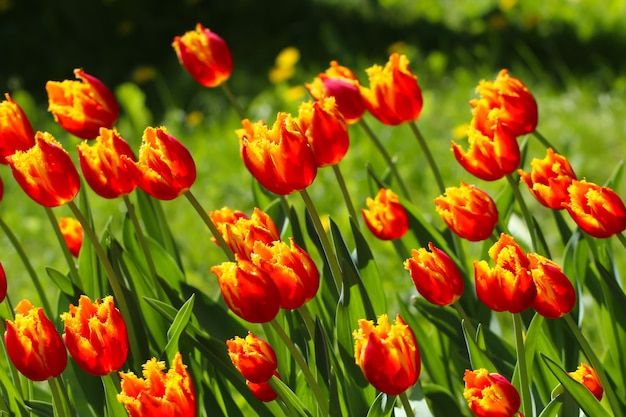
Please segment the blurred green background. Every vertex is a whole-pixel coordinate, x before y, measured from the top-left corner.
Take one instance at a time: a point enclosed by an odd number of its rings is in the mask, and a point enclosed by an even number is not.
[[[501,68],[508,68],[530,88],[539,103],[540,119],[538,130],[569,158],[579,177],[602,184],[608,181],[626,151],[626,3],[622,0],[519,0],[297,0],[166,1],[134,0],[81,1],[77,0],[0,0],[0,89],[9,93],[26,111],[36,130],[48,130],[74,154],[77,140],[59,129],[46,109],[45,81],[71,79],[77,66],[108,84],[123,105],[118,128],[123,137],[137,150],[146,125],[164,125],[190,148],[198,166],[198,180],[192,190],[209,211],[225,206],[252,213],[252,179],[240,160],[235,130],[241,125],[221,91],[201,88],[179,65],[171,45],[174,37],[194,28],[198,21],[224,38],[232,50],[235,67],[229,85],[250,118],[273,122],[277,111],[295,112],[300,101],[307,99],[302,85],[327,68],[331,59],[351,68],[366,85],[365,67],[385,63],[392,49],[406,54],[424,92],[424,110],[418,122],[449,186],[457,186],[461,180],[474,183],[496,196],[505,183],[486,183],[471,177],[458,166],[450,151],[450,142],[471,117],[468,101],[475,97],[474,88],[481,79],[493,79]],[[0,175],[6,185],[0,215],[15,231],[41,274],[47,265],[66,270],[43,210],[28,200],[14,182],[7,166],[0,166]],[[414,202],[437,227],[443,228],[431,200],[439,194],[422,153],[407,126],[386,127],[367,115],[367,120],[396,159],[401,173],[412,189]],[[200,287],[215,292],[210,266],[223,260],[186,200],[163,202],[180,245],[188,276]],[[341,166],[357,207],[362,207],[367,196],[373,195],[366,168],[368,164],[381,175],[385,164],[357,125],[350,129],[352,146]],[[330,170],[322,170],[309,191],[323,214],[331,214],[346,231],[347,215]],[[390,285],[410,291],[411,283],[390,243],[370,241]],[[104,227],[112,217],[115,228],[124,209],[120,203],[92,197],[98,227]],[[10,277],[25,276],[22,265],[4,236],[2,261]],[[539,220],[553,228],[549,211],[539,206],[523,191]],[[524,169],[532,157],[543,158],[545,150],[532,139]],[[17,297],[30,294],[28,287],[10,287]],[[278,55],[290,62],[276,71]],[[626,195],[622,182],[612,184],[621,195]],[[59,216],[70,214],[64,207],[55,210]],[[289,201],[297,205],[297,195]]]

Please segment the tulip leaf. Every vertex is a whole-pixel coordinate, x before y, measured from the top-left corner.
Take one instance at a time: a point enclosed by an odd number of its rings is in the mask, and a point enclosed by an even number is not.
[[[471,365],[473,370],[484,368],[491,372],[498,372],[498,370],[485,351],[486,344],[484,338],[484,333],[480,324],[477,326],[476,333],[476,341],[470,335],[467,322],[463,321],[462,324]]]
[[[106,417],[126,417],[127,413],[124,407],[117,399],[118,388],[116,386],[114,381],[110,374],[102,377],[102,381],[104,386],[105,395],[106,413]]]
[[[62,292],[66,295],[71,299],[77,299],[81,293],[83,295],[83,291],[75,285],[69,277],[57,270],[51,267],[47,267],[46,271],[48,275],[54,282],[61,292]]]
[[[459,406],[458,400],[454,397],[453,393],[443,387],[443,386],[430,383],[421,382],[415,387],[417,388],[421,385],[422,394],[430,408],[425,411],[431,411],[431,415],[437,417],[460,416],[464,415]],[[413,398],[417,389],[415,389],[411,393],[410,399],[412,404],[421,405],[423,406],[422,401],[414,401]],[[421,417],[425,415],[421,410],[416,414]]]
[[[54,414],[54,409],[52,404],[48,402],[36,400],[25,400],[24,402],[31,412],[35,413],[36,416],[41,417],[54,417],[55,413]]]
[[[312,417],[311,412],[306,409],[306,407],[300,398],[283,382],[275,376],[270,379],[269,383],[274,390],[281,398],[289,410],[289,416],[293,416]]]
[[[370,407],[367,414],[367,417],[389,417],[393,411],[397,396],[391,396],[383,393],[379,393]]]
[[[537,417],[556,417],[558,416],[563,404],[560,397],[555,397],[557,398],[552,399],[541,412]]]
[[[194,299],[195,295],[191,295],[191,296],[178,311],[170,327],[167,332],[168,342],[164,350],[169,361],[171,362],[174,358],[175,354],[179,351],[179,341],[180,337],[190,320],[193,309]]]

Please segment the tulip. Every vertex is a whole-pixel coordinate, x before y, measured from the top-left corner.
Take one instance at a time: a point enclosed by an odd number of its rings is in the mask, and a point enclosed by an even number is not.
[[[83,139],[92,139],[97,137],[100,127],[111,128],[117,120],[119,113],[119,105],[113,93],[98,79],[86,73],[81,69],[74,69],[74,75],[82,81],[66,80],[61,82],[49,81],[45,84],[48,96],[49,104],[48,110],[53,114],[54,118],[67,132]]]
[[[421,366],[420,352],[413,332],[398,314],[394,324],[390,324],[387,315],[383,314],[378,318],[376,326],[372,321],[362,319],[358,321],[359,328],[352,333],[355,340],[355,357],[356,363],[361,369],[366,379],[378,390],[389,395],[398,395],[404,392],[416,383],[420,374]]]
[[[7,100],[0,102],[0,163],[5,164],[9,163],[7,157],[13,154],[17,151],[25,151],[31,148],[35,143],[35,135],[29,120],[21,107],[14,101],[8,93],[4,93]]]
[[[255,336],[252,332],[248,332],[248,335],[244,338],[237,337],[226,341],[230,359],[237,370],[249,381],[255,383],[267,382],[277,370],[277,360],[276,355],[272,347],[264,340]]]
[[[170,368],[167,372],[163,372],[166,367],[164,362],[152,358],[143,365],[143,378],[139,378],[132,372],[120,372],[121,380],[121,391],[117,396],[117,400],[124,405],[130,417],[141,417],[145,416],[158,417],[194,417],[196,413],[196,397],[191,377],[182,361],[182,356],[177,351]]]
[[[240,140],[240,148],[241,156],[246,167],[262,186],[271,192],[281,195],[285,195],[307,188],[314,180],[317,173],[317,165],[312,151],[305,136],[293,118],[288,114],[280,112],[271,130],[261,121],[254,124],[245,118],[242,122],[243,128],[236,131]]]
[[[305,86],[311,95],[316,100],[320,100],[325,97],[334,97],[339,111],[344,117],[347,124],[353,124],[359,121],[365,111],[365,105],[360,90],[360,83],[357,77],[349,68],[342,66],[336,61],[332,60],[330,66],[324,73],[320,73],[310,84],[306,83]]]
[[[616,234],[620,233],[626,229],[626,208],[621,198],[611,189],[607,187],[603,187],[593,183],[585,181],[573,180],[568,188],[569,198],[569,202],[563,204],[572,218],[581,229],[590,235],[597,238],[606,238]]]
[[[583,385],[596,397],[598,401],[601,401],[604,391],[600,380],[595,370],[591,367],[585,363],[582,363],[578,366],[576,371],[568,373],[571,377]]]
[[[408,66],[410,60],[405,56],[392,53],[384,68],[379,65],[374,65],[366,70],[369,78],[369,88],[361,87],[361,93],[367,110],[382,123],[389,125],[396,125],[418,119],[423,105],[422,93],[417,81],[417,77],[413,74]]]
[[[48,132],[37,132],[35,136],[36,144],[27,151],[18,151],[7,158],[10,164],[14,178],[30,198],[39,204],[46,207],[56,207],[72,201],[80,190],[80,178],[70,156],[54,138]]]
[[[442,250],[437,248],[431,243],[428,244],[430,252],[423,248],[417,250],[413,249],[411,258],[407,259],[404,263],[404,268],[410,271],[410,275],[418,292],[428,301],[433,304],[441,306],[447,306],[457,301],[461,296],[464,290],[464,282],[461,273],[456,265],[448,255]]]
[[[509,127],[515,136],[518,136],[530,133],[534,131],[538,122],[538,111],[536,101],[528,89],[519,79],[509,76],[507,69],[502,69],[494,82],[484,80],[480,82],[476,90],[481,96],[489,102],[489,108],[500,108],[500,117],[503,123]],[[471,101],[473,106],[476,101]]]
[[[281,299],[280,293],[274,282],[270,276],[251,262],[236,256],[238,262],[225,262],[217,266],[212,267],[211,271],[217,276],[222,296],[227,305],[235,314],[243,319],[252,323],[265,323],[274,319],[280,309]]]
[[[77,306],[69,305],[69,311],[61,315],[65,328],[63,338],[69,352],[76,363],[87,373],[97,376],[104,376],[120,369],[126,361],[128,354],[128,337],[125,322],[119,310],[115,308],[112,296],[105,297],[102,301],[98,300],[93,303],[89,297],[82,295]]]
[[[528,257],[530,269],[537,291],[537,294],[532,306],[539,314],[547,318],[556,319],[570,312],[576,304],[576,293],[573,285],[557,264],[550,260],[535,253],[529,253]]]
[[[477,297],[488,307],[496,312],[507,311],[514,313],[522,312],[533,305],[536,297],[537,291],[530,268],[530,264],[526,255],[512,237],[503,233],[500,238],[488,251],[490,258],[496,263],[492,269],[485,260],[474,261],[474,272]]]
[[[367,209],[361,209],[364,220],[369,230],[378,238],[382,240],[392,240],[401,238],[407,232],[409,227],[408,216],[397,195],[392,190],[381,188],[374,199],[368,197],[366,200]]]
[[[121,159],[122,154],[135,161],[135,156],[129,145],[119,134],[116,130],[101,128],[98,137],[90,144],[85,141],[77,145],[80,166],[86,181],[96,194],[108,199],[116,198],[130,193],[135,189],[136,183],[133,175],[134,171],[128,159]]]
[[[176,36],[172,45],[174,48],[180,63],[196,81],[205,87],[211,88],[218,86],[228,80],[231,74],[233,66],[232,56],[229,48],[225,41],[219,36],[208,29],[197,23],[195,31],[188,31],[182,36]]]
[[[330,166],[338,164],[347,153],[349,146],[349,142],[348,127],[342,115],[339,111],[334,98],[322,98],[314,103],[310,102],[300,103],[299,110],[298,123],[301,130],[305,135],[313,152],[316,163],[318,167]]]
[[[6,320],[5,342],[8,355],[17,370],[30,380],[41,381],[59,376],[65,369],[67,365],[67,355],[65,346],[53,323],[45,315],[43,309],[34,307],[29,301],[24,299],[15,308],[16,313],[14,321]]]
[[[547,207],[556,210],[564,209],[564,204],[569,203],[569,197],[568,188],[571,184],[577,178],[567,158],[554,152],[552,148],[548,148],[545,159],[541,159],[534,158],[531,162],[531,172],[528,173],[520,169],[518,172],[520,176],[520,180],[526,184],[532,195],[536,198],[538,202]]]
[[[174,136],[170,135],[165,127],[147,127],[144,131],[138,161],[134,162],[128,155],[120,155],[121,160],[129,163],[129,167],[133,167],[135,178],[139,187],[151,196],[160,200],[173,200],[188,190],[196,180],[196,167],[190,152]]]
[[[0,303],[2,303],[6,297],[7,293],[8,287],[5,270],[4,269],[2,263],[0,263]]]
[[[278,396],[269,383],[269,381],[265,381],[260,383],[255,383],[250,381],[246,381],[246,384],[249,388],[253,394],[259,401],[266,402],[270,402],[275,400]],[[281,378],[277,371],[274,375],[278,378]]]
[[[446,189],[444,194],[434,199],[437,211],[446,225],[456,234],[462,238],[472,241],[481,241],[487,239],[493,232],[498,222],[498,212],[494,201],[488,194],[475,186],[461,182],[460,187],[450,187]]]
[[[63,217],[59,219],[59,227],[62,235],[70,252],[73,256],[77,258],[79,254],[83,241],[83,230],[82,226],[80,222],[74,218],[68,217]]]
[[[512,417],[517,415],[521,404],[521,399],[518,391],[506,378],[499,374],[495,373],[489,373],[487,369],[482,368],[472,371],[466,370],[463,378],[465,382],[465,387],[463,395],[467,401],[472,412],[478,417]]]
[[[269,245],[256,241],[251,256],[252,262],[268,274],[276,285],[280,294],[280,307],[286,309],[296,309],[301,307],[315,296],[319,287],[320,279],[318,269],[308,253],[295,243],[294,239],[290,237],[290,246],[283,242],[278,240]]]

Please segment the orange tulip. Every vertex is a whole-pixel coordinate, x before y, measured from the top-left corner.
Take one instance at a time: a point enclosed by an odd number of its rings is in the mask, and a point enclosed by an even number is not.
[[[518,391],[506,378],[499,374],[495,373],[489,373],[487,369],[482,368],[472,371],[466,370],[463,378],[465,382],[465,387],[463,395],[467,401],[472,412],[478,417],[512,417],[517,415],[521,404],[521,399]]]
[[[412,329],[397,315],[394,325],[390,324],[387,315],[383,314],[378,318],[376,326],[372,321],[362,319],[358,321],[359,328],[352,333],[355,340],[355,357],[356,363],[361,369],[366,379],[378,390],[389,395],[397,395],[403,393],[417,382],[421,369],[421,361],[419,349]]]
[[[83,241],[83,230],[82,226],[80,222],[74,218],[68,217],[63,217],[59,219],[59,227],[68,248],[70,252],[73,256],[77,258],[79,254]]]
[[[78,308],[70,304],[69,311],[60,315],[64,323],[65,331],[63,338],[69,352],[76,363],[86,372],[92,375],[99,376],[107,375],[120,369],[126,361],[128,353],[128,337],[125,322],[119,310],[115,308],[112,296],[105,297],[102,301],[98,300],[93,303],[89,297],[83,295],[79,298]]]
[[[312,151],[305,136],[293,118],[286,113],[280,112],[274,124],[270,130],[264,122],[260,121],[254,124],[247,119],[242,120],[243,129],[235,131],[239,135],[241,156],[246,167],[262,186],[275,194],[284,195],[304,189],[314,181],[317,173],[317,165]]]
[[[83,139],[92,139],[96,137],[101,127],[110,128],[114,125],[119,114],[119,105],[113,93],[98,79],[86,73],[81,69],[74,69],[74,75],[82,81],[66,80],[61,82],[51,81],[46,82],[46,90],[48,95],[49,105],[48,109],[62,128],[71,134]]]
[[[65,346],[53,323],[45,315],[43,309],[34,307],[29,301],[24,299],[15,308],[15,321],[6,320],[5,342],[8,355],[18,371],[28,378],[34,381],[40,381],[59,376],[65,369],[67,365],[67,355]]]
[[[134,171],[128,159],[122,159],[120,155],[125,155],[134,162],[135,156],[129,145],[119,134],[116,130],[101,128],[98,136],[91,145],[84,141],[77,146],[80,166],[86,181],[96,194],[109,199],[116,198],[130,193],[135,189],[136,183],[133,175]]]
[[[347,153],[349,146],[349,142],[348,127],[342,115],[339,111],[334,98],[323,98],[313,103],[309,102],[300,103],[299,110],[298,123],[301,129],[308,141],[313,153],[317,166],[321,167],[335,165],[339,163]]]
[[[528,257],[530,269],[537,290],[537,294],[532,306],[539,314],[547,318],[556,319],[570,312],[576,304],[576,293],[573,285],[557,264],[550,260],[535,253],[529,253]]]
[[[6,297],[7,293],[8,287],[5,270],[4,269],[2,263],[0,263],[0,303],[2,303]]]
[[[367,110],[375,117],[383,123],[389,125],[396,125],[417,119],[421,112],[423,104],[422,93],[417,81],[417,77],[413,74],[408,66],[410,60],[405,56],[392,53],[384,68],[379,65],[375,65],[367,69],[370,87],[361,87],[361,93]]]
[[[134,166],[135,178],[139,187],[151,196],[160,200],[173,200],[188,190],[196,180],[196,166],[190,153],[185,146],[174,137],[168,133],[166,127],[147,127],[144,131],[138,161],[134,162],[128,155],[120,155],[121,159],[129,163],[129,167]]]
[[[54,138],[48,132],[37,132],[35,136],[36,144],[27,151],[18,151],[7,158],[11,166],[13,175],[18,183],[30,198],[39,204],[46,207],[54,207],[62,205],[74,199],[80,188],[80,178],[70,156]]]
[[[378,238],[382,240],[392,240],[401,238],[407,232],[409,227],[408,218],[406,211],[399,201],[399,197],[392,191],[388,189],[381,188],[374,199],[368,197],[366,200],[367,209],[361,209],[362,214],[365,222],[370,231]]]
[[[464,282],[461,273],[456,265],[445,252],[437,248],[431,243],[429,245],[430,252],[423,248],[417,250],[413,249],[411,258],[407,259],[404,263],[404,268],[408,270],[417,290],[426,300],[435,305],[446,306],[456,302],[461,296],[464,290]]]
[[[574,372],[567,373],[574,379],[585,386],[600,402],[604,393],[603,387],[599,378],[595,370],[591,367],[585,363],[581,363]]]
[[[460,187],[448,187],[444,194],[434,199],[436,206],[436,210],[440,215],[447,226],[456,234],[462,238],[472,241],[479,241],[487,239],[493,232],[498,222],[498,212],[494,201],[488,194],[475,186],[461,182]]]
[[[536,101],[528,89],[519,79],[509,76],[507,69],[502,69],[494,82],[482,80],[476,89],[479,94],[489,102],[489,108],[501,108],[500,115],[502,122],[508,126],[515,136],[518,136],[530,133],[534,131],[538,122],[538,111]],[[476,101],[471,101],[473,106]]]
[[[270,276],[251,262],[236,256],[238,262],[226,262],[211,268],[211,272],[217,276],[222,296],[227,305],[235,314],[243,319],[252,323],[265,323],[274,319],[280,310],[281,298],[280,293],[274,282]]]
[[[569,202],[563,204],[572,218],[581,229],[590,235],[597,238],[606,238],[618,233],[620,233],[626,229],[626,208],[621,198],[611,189],[607,187],[603,187],[593,183],[585,181],[573,180],[568,188],[569,198]]]
[[[280,235],[276,226],[272,220],[266,213],[259,209],[255,208],[251,217],[239,211],[234,211],[226,207],[222,209],[210,212],[209,215],[220,233],[232,251],[242,258],[249,260],[255,242],[259,241],[265,244],[270,244],[275,241],[280,240]]]
[[[182,361],[182,356],[177,351],[170,368],[167,372],[163,372],[166,368],[165,363],[152,358],[143,365],[143,378],[139,378],[132,372],[120,372],[121,380],[121,391],[117,396],[117,400],[124,405],[130,417],[141,417],[145,416],[158,417],[194,417],[196,413],[196,396],[191,377]]]
[[[231,74],[233,67],[232,55],[228,46],[222,38],[199,23],[198,22],[194,31],[188,31],[182,36],[176,36],[172,45],[181,64],[197,82],[204,86],[209,88],[218,86],[228,80]]]
[[[276,285],[280,294],[280,307],[286,309],[295,309],[299,308],[315,296],[319,287],[320,281],[318,269],[308,253],[295,243],[294,239],[290,237],[290,246],[283,242],[278,240],[268,245],[258,241],[254,245],[251,257],[252,262],[268,274]]]
[[[247,385],[253,394],[259,401],[266,402],[270,402],[275,400],[278,396],[269,383],[269,381],[265,381],[260,383],[255,383],[250,381],[246,381]],[[281,378],[277,371],[274,375],[278,378]]]
[[[7,157],[13,154],[17,151],[25,151],[31,148],[35,143],[35,135],[29,120],[21,107],[12,99],[8,93],[4,93],[7,100],[0,102],[0,163],[5,164],[9,164]]]
[[[518,172],[520,176],[520,180],[526,184],[529,190],[539,203],[549,208],[556,210],[564,209],[564,204],[569,203],[569,197],[568,188],[572,181],[577,179],[573,169],[566,157],[554,152],[552,148],[548,148],[545,159],[541,159],[534,158],[531,162],[532,171],[528,173],[520,169]]]
[[[537,291],[530,268],[530,264],[526,255],[512,237],[503,233],[500,238],[488,251],[490,258],[496,263],[492,269],[485,260],[474,262],[475,283],[477,296],[486,306],[497,312],[506,311],[513,313],[520,313],[533,305],[536,297]]]
[[[360,82],[354,73],[349,68],[339,65],[338,61],[332,60],[330,66],[324,73],[320,73],[310,84],[306,82],[305,86],[311,95],[316,101],[326,97],[335,97],[336,105],[348,124],[353,124],[360,120],[365,110],[365,105],[360,92]]]
[[[248,381],[256,383],[267,382],[277,370],[277,360],[276,355],[272,347],[264,340],[255,336],[252,332],[248,332],[248,335],[244,338],[237,337],[226,341],[230,359],[235,367]]]

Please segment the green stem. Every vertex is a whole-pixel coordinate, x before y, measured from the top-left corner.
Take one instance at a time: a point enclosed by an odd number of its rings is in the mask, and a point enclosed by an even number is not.
[[[435,161],[433,157],[423,136],[417,126],[416,121],[412,121],[408,124],[416,137],[421,149],[422,149],[429,165],[430,166],[441,193],[445,193],[445,186],[440,172],[438,166]]]
[[[555,149],[552,145],[539,131],[535,130],[534,132],[533,130],[533,135],[547,148],[552,148],[554,152],[558,153],[557,149]]]
[[[327,402],[323,395],[321,390],[302,354],[278,322],[274,319],[270,323],[272,327],[283,341],[292,354],[295,360],[301,369],[306,380],[311,388],[321,410],[323,416],[327,416],[329,411]]]
[[[184,194],[210,230],[217,241],[220,247],[231,262],[236,261],[235,256],[231,249],[228,245],[208,214],[203,208],[200,204],[196,197],[188,189]]]
[[[127,208],[127,211],[132,223],[136,233],[138,241],[141,247],[144,254],[149,271],[154,281],[156,290],[161,287],[158,284],[158,276],[150,250],[145,236],[142,230],[139,222],[133,205],[128,196],[129,195],[123,195],[123,200]]]
[[[315,333],[315,325],[306,304],[302,305],[299,309],[298,307],[298,313],[299,312],[303,320],[308,333],[312,341],[313,339],[314,341]]]
[[[563,316],[563,318],[574,335],[590,363],[591,367],[595,370],[602,384],[607,399],[613,411],[615,417],[622,417],[623,415],[621,405],[614,391],[599,359],[576,323],[569,313]]]
[[[358,226],[358,219],[356,211],[349,192],[346,185],[345,180],[342,174],[338,164],[332,166],[336,178],[341,190],[342,195],[349,212],[349,215],[354,219],[354,223]]]
[[[626,248],[626,239],[623,235],[622,233],[621,233],[616,234],[616,235],[618,239],[624,248]]]
[[[532,248],[534,252],[538,252],[538,240],[536,232],[532,218],[529,211],[519,190],[518,182],[515,180],[511,174],[505,176],[506,177],[513,191],[515,198],[517,201],[527,226],[531,238]]]
[[[530,393],[530,389],[528,371],[528,366],[526,360],[523,332],[523,324],[520,314],[512,314],[515,336],[515,341],[520,384],[520,392],[522,404],[522,412],[525,417],[532,417],[532,399]]]
[[[413,410],[411,406],[408,398],[406,392],[403,392],[403,393],[399,395],[399,397],[403,406],[405,413],[407,417],[412,417],[416,416],[416,414]]]
[[[3,230],[23,263],[34,285],[45,313],[49,317],[53,317],[53,311],[46,296],[46,293],[27,255],[22,246],[14,234],[1,217],[0,220],[0,226]]]
[[[70,408],[70,403],[67,391],[62,381],[60,376],[48,380],[49,385],[51,394],[52,394],[55,413],[56,416],[61,417],[72,417],[73,415]]]
[[[401,193],[408,201],[412,201],[411,200],[408,189],[404,183],[397,170],[395,164],[392,160],[390,156],[376,135],[367,124],[362,117],[359,122],[370,138],[375,146],[378,150],[384,159],[390,170],[392,174],[396,179]]]
[[[456,310],[461,318],[466,324],[467,322],[467,329],[472,340],[476,341],[477,332],[470,318],[458,300],[451,305],[456,309]]]
[[[342,281],[343,282],[341,269],[336,255],[321,222],[319,215],[306,189],[299,192],[304,201],[305,204],[310,215],[315,229],[319,238],[333,277],[337,290],[341,292]]]
[[[45,207],[45,210],[61,248],[63,254],[70,271],[70,275],[72,278],[72,282],[80,288],[82,288],[80,277],[77,270],[74,259],[70,252],[59,226],[58,221],[52,209],[48,207]]]
[[[237,113],[240,118],[243,119],[245,118],[245,114],[242,108],[237,101],[234,95],[226,83],[225,82],[221,84],[221,87],[227,98],[230,103]]]

